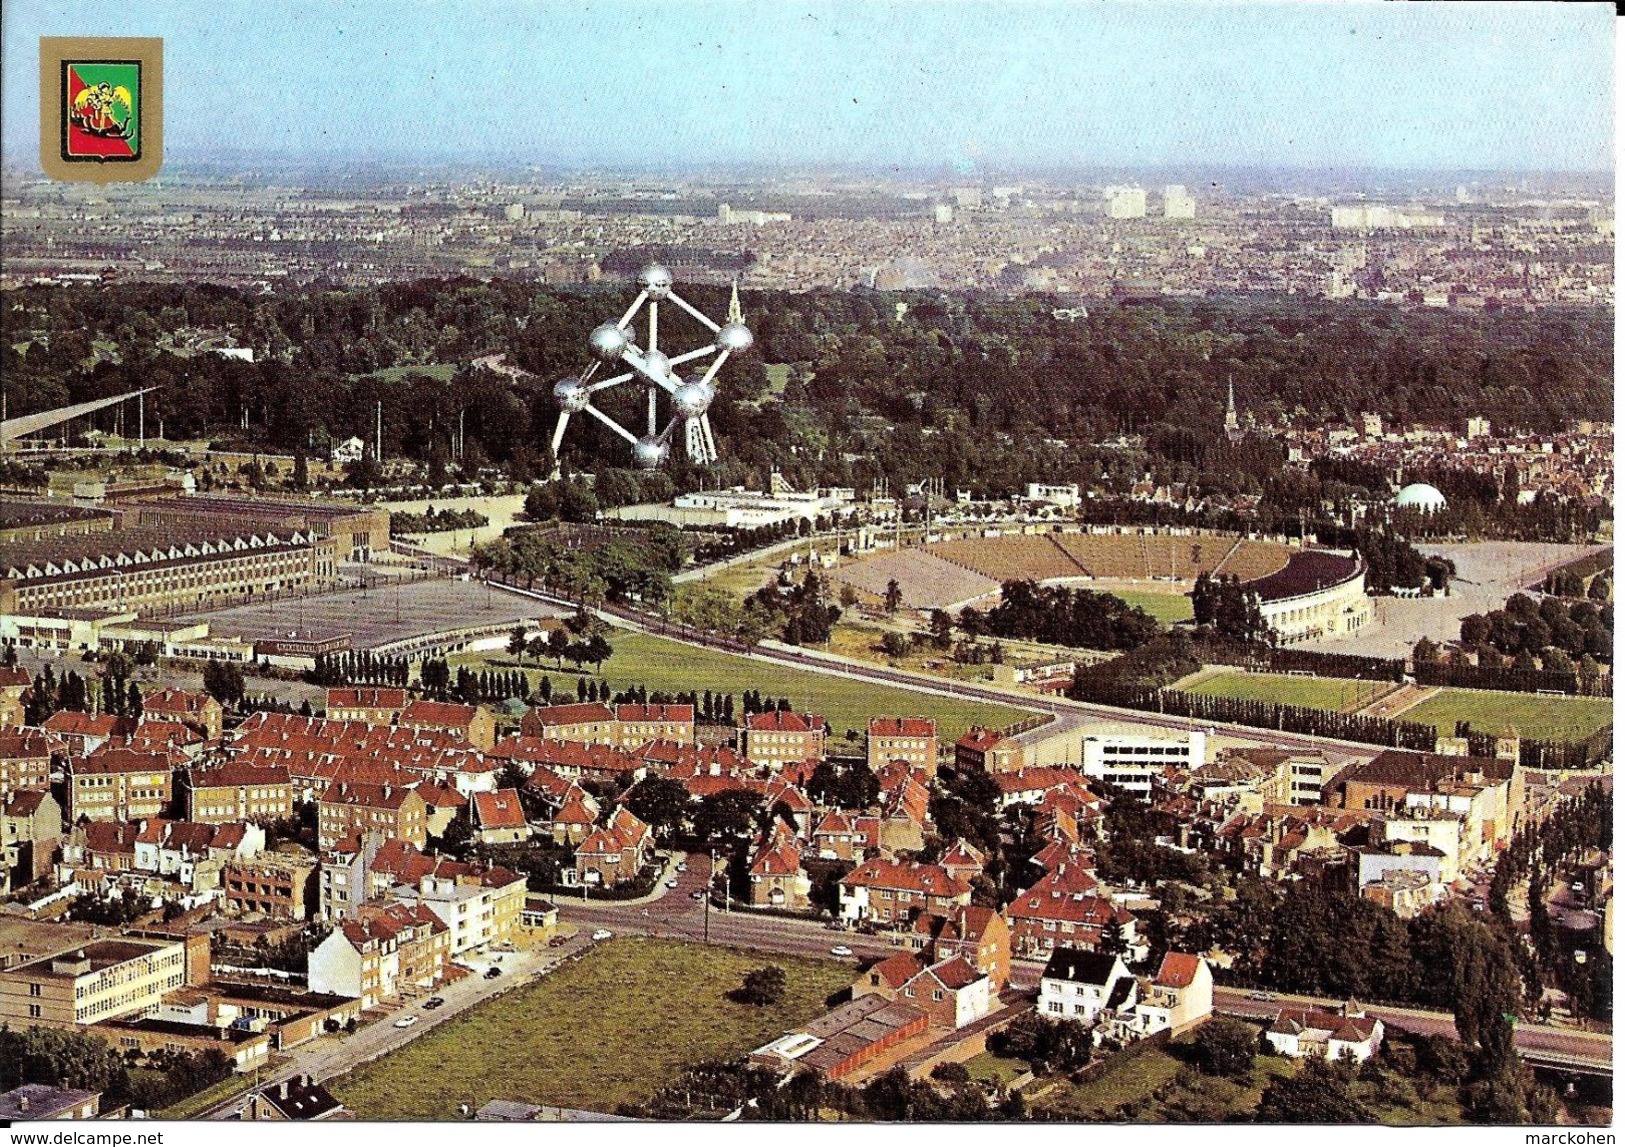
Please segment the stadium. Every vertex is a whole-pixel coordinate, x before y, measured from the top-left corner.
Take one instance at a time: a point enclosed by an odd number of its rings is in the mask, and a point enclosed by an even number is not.
[[[1365,566],[1357,555],[1326,549],[1304,549],[1286,542],[1186,530],[1162,531],[1113,530],[1024,533],[989,532],[859,557],[831,573],[834,581],[852,587],[863,599],[882,600],[891,581],[897,582],[905,607],[954,611],[995,598],[1005,580],[1030,579],[1046,585],[1075,585],[1100,591],[1186,596],[1200,573],[1235,577],[1258,592],[1266,619],[1284,643],[1354,637],[1372,624],[1373,606],[1365,591]]]

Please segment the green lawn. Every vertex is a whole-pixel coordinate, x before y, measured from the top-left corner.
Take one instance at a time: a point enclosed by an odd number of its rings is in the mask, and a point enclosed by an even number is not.
[[[1141,609],[1166,625],[1193,619],[1193,606],[1190,598],[1182,594],[1149,592],[1128,590],[1109,590],[1103,591]]]
[[[476,1007],[393,1053],[327,1085],[362,1120],[455,1120],[459,1103],[476,1108],[495,1098],[610,1112],[622,1103],[637,1103],[674,1080],[684,1063],[736,1057],[826,1010],[826,998],[851,983],[851,970],[845,965],[669,941],[629,938],[605,942],[584,959],[519,990]],[[748,971],[770,962],[786,970],[789,988],[782,1004],[764,1009],[726,1000]]]
[[[764,364],[764,370],[769,386],[770,394],[781,397],[786,390],[793,364],[782,363]]]
[[[234,1074],[226,1079],[186,1098],[169,1107],[153,1112],[153,1118],[168,1120],[183,1120],[196,1118],[208,1109],[250,1089],[253,1084],[253,1076]]]
[[[641,684],[653,692],[705,691],[738,693],[753,688],[775,697],[788,697],[798,711],[813,711],[825,717],[835,738],[843,738],[847,729],[865,730],[870,716],[892,715],[935,717],[941,739],[955,740],[972,724],[1003,726],[1024,718],[1029,712],[1013,706],[960,700],[820,674],[695,647],[651,635],[614,631],[608,635],[616,651],[603,668],[613,690]],[[553,671],[554,688],[573,690],[576,675],[567,668],[564,672]],[[507,654],[503,653],[452,659],[457,663],[471,664],[488,659],[510,664]]]
[[[1125,1058],[1101,1075],[1082,1084],[1063,1082],[1047,1090],[1035,1102],[1036,1107],[1059,1118],[1071,1120],[1101,1119],[1116,1116],[1122,1107],[1128,1104],[1146,1101],[1154,1091],[1171,1081],[1184,1065],[1166,1050],[1155,1050],[1130,1059]]]
[[[1303,677],[1280,674],[1256,674],[1226,671],[1207,678],[1190,688],[1189,692],[1246,700],[1254,700],[1328,710],[1343,710],[1366,702],[1389,686],[1384,683],[1336,678]]]
[[[970,1073],[972,1079],[988,1081],[1001,1086],[1008,1086],[1010,1081],[1024,1074],[1028,1069],[1027,1064],[1021,1060],[997,1056],[990,1052],[985,1051],[964,1062],[965,1066]]]
[[[1458,720],[1470,721],[1475,731],[1498,734],[1509,723],[1522,737],[1557,740],[1572,740],[1586,737],[1612,721],[1612,700],[1608,698],[1556,696],[1451,688],[1445,688],[1436,696],[1398,715],[1399,719],[1433,724],[1443,735],[1453,735]]]
[[[424,376],[437,381],[450,381],[459,368],[454,364],[431,363],[429,364],[405,365],[379,369],[365,376],[387,382],[399,382],[414,376]]]
[[[1248,1078],[1235,1079],[1205,1075],[1182,1059],[1178,1041],[1173,1047],[1119,1060],[1102,1075],[1081,1085],[1065,1082],[1042,1093],[1034,1107],[1053,1117],[1084,1122],[1121,1121],[1156,1123],[1219,1123],[1252,1117],[1264,1092],[1276,1080],[1297,1074],[1303,1063],[1269,1055],[1257,1056]],[[1463,1123],[1461,1111],[1448,1089],[1429,1081],[1414,1081],[1387,1070],[1380,1079],[1355,1081],[1351,1093],[1371,1110],[1376,1123],[1394,1126],[1421,1126]]]

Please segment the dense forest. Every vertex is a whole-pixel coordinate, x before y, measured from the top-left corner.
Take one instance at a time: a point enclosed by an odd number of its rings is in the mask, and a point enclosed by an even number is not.
[[[1232,445],[1219,433],[1227,382],[1233,380],[1243,410],[1263,425],[1288,417],[1347,420],[1371,410],[1391,421],[1460,422],[1477,413],[1506,428],[1555,429],[1567,419],[1612,417],[1611,317],[1600,309],[1470,315],[1275,296],[1101,304],[1076,321],[1053,318],[1055,297],[813,291],[746,294],[743,303],[758,346],[728,363],[712,420],[723,445],[722,481],[760,479],[775,465],[794,483],[867,486],[878,476],[900,483],[936,476],[952,487],[1000,494],[1031,480],[1075,480],[1122,492],[1149,469],[1159,481],[1189,481],[1208,493],[1261,492],[1280,483],[1282,457],[1275,444],[1254,439]],[[168,438],[206,437],[284,453],[370,432],[376,402],[383,402],[385,452],[430,463],[447,459],[461,412],[467,462],[500,464],[521,477],[539,463],[554,417],[551,383],[584,368],[586,332],[625,308],[626,288],[554,289],[517,281],[454,279],[264,295],[204,285],[117,284],[95,288],[32,287],[10,293],[1,317],[0,363],[12,416],[149,385],[148,428],[161,419]],[[590,421],[568,446],[577,461],[621,456],[622,445]],[[684,294],[707,313],[725,308],[725,287],[687,284]],[[253,364],[196,349],[213,336],[256,351]],[[701,330],[674,313],[666,345],[697,344]],[[1148,454],[1091,445],[1124,433],[1143,435]],[[531,375],[518,377],[470,365],[494,353]],[[613,391],[604,405],[628,415],[637,396]],[[680,463],[672,473],[679,487],[699,483]],[[1349,475],[1315,474],[1315,486],[1348,482]],[[1310,491],[1275,490],[1283,507]]]

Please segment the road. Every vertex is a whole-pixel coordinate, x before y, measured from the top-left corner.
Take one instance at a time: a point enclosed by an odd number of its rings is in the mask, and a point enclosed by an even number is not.
[[[1612,1063],[1612,1034],[1543,1025],[1519,1023],[1515,1040],[1521,1053],[1552,1062],[1570,1061],[1576,1064],[1610,1070]],[[1281,1008],[1292,1006],[1337,1007],[1341,1001],[1298,995],[1278,994],[1267,1000],[1254,1000],[1248,990],[1216,987],[1214,995],[1215,1010],[1253,1019],[1273,1019]],[[1365,1005],[1366,1013],[1382,1020],[1385,1026],[1424,1035],[1457,1036],[1453,1017],[1450,1013],[1383,1005]]]
[[[474,970],[470,974],[433,992],[446,1003],[433,1011],[422,1006],[431,993],[421,993],[418,999],[384,1006],[385,1017],[360,1027],[353,1034],[322,1037],[290,1051],[288,1061],[260,1078],[260,1086],[270,1086],[305,1074],[319,1081],[331,1079],[404,1046],[458,1014],[547,973],[591,947],[591,942],[581,934],[560,947],[498,954],[502,975],[489,979],[482,973],[494,964],[491,956],[464,957],[463,962]],[[226,1100],[196,1118],[217,1120],[229,1119],[247,1103],[249,1091]],[[398,1029],[394,1022],[407,1016],[417,1016],[416,1025]]]
[[[621,934],[659,936],[703,941],[707,933],[706,907],[693,893],[703,890],[709,857],[696,852],[686,857],[688,872],[675,874],[676,888],[662,888],[656,899],[633,905],[602,902],[559,901],[561,918],[588,928],[606,928]],[[840,944],[852,950],[854,956],[840,958],[856,967],[860,960],[889,957],[897,950],[876,939],[851,932],[831,930],[817,922],[743,912],[726,912],[712,907],[709,916],[709,942],[805,957],[835,959],[830,950]],[[1608,1068],[1612,1062],[1612,1035],[1547,1025],[1520,1024],[1516,1035],[1520,1052],[1554,1062],[1568,1061],[1594,1068]],[[1339,1007],[1344,1001],[1297,995],[1278,995],[1267,1001],[1254,1000],[1246,989],[1215,988],[1215,1006],[1218,1011],[1254,1019],[1272,1019],[1283,1006]],[[1366,1011],[1390,1026],[1422,1034],[1456,1035],[1453,1016],[1447,1012],[1369,1004]],[[1019,959],[1013,962],[1010,987],[1030,991],[1037,988],[1043,964]]]
[[[1148,726],[1180,731],[1198,730],[1218,732],[1258,744],[1290,750],[1324,752],[1335,763],[1369,759],[1381,751],[1380,747],[1321,737],[1207,721],[1071,700],[1063,697],[1041,697],[1011,689],[957,681],[765,641],[749,649],[630,610],[605,605],[594,612],[611,624],[702,648],[720,649],[747,659],[767,661],[855,681],[870,681],[910,690],[949,697],[1018,706],[1049,713],[1061,720],[1067,718]],[[500,589],[566,609],[574,609],[576,604],[549,592],[493,582]]]

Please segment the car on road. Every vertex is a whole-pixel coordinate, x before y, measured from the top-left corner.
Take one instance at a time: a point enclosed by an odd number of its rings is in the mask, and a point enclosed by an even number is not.
[[[426,1000],[423,1006],[426,1011],[438,1009],[445,1004],[444,998],[436,996]]]
[[[394,1021],[394,1027],[402,1029],[409,1028],[413,1026],[419,1022],[419,1017],[415,1015],[408,1015]]]
[[[843,944],[839,944],[832,947],[830,950],[831,955],[843,958],[850,957],[854,954],[852,949]]]
[[[1255,1001],[1261,1001],[1266,1002],[1273,1001],[1277,998],[1273,993],[1262,991],[1256,991],[1249,994],[1249,999]]]
[[[501,967],[492,966],[485,972],[485,978],[490,979],[499,977],[502,973]]]
[[[665,883],[665,887],[669,889],[677,888],[679,881],[675,878],[670,878]]]
[[[688,866],[685,862],[681,862],[676,866],[676,871],[680,873],[686,873],[688,870]]]
[[[608,929],[601,928],[594,931],[591,935],[592,941],[604,941],[613,938],[613,932]]]

